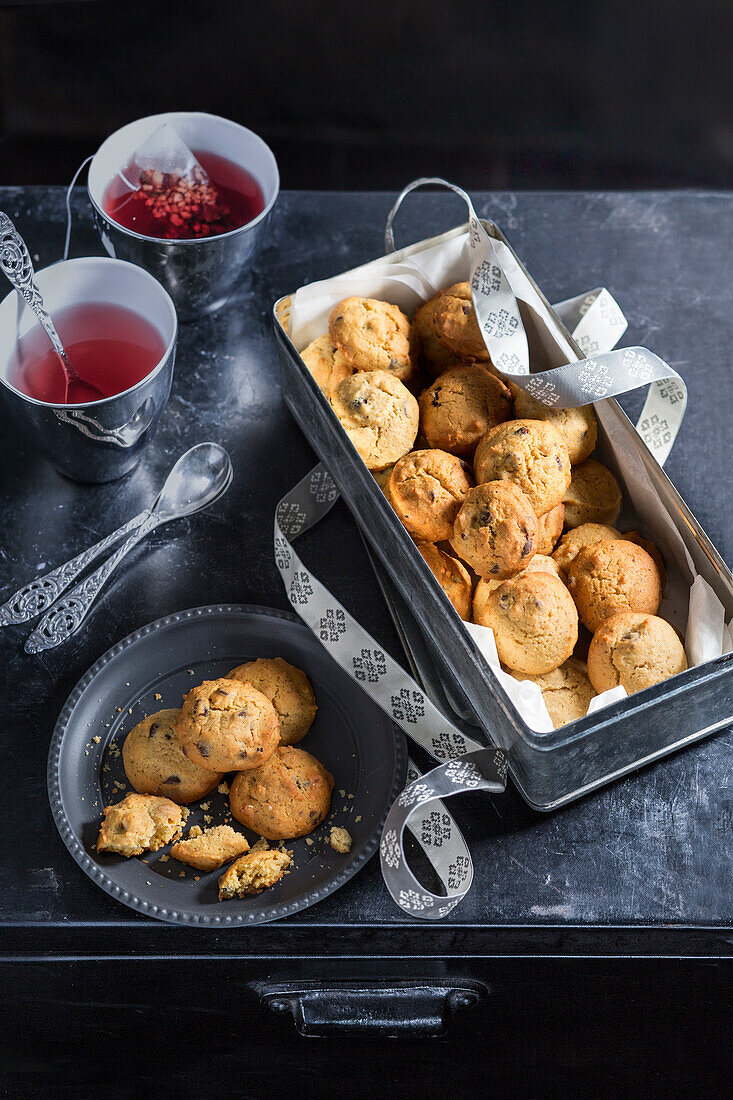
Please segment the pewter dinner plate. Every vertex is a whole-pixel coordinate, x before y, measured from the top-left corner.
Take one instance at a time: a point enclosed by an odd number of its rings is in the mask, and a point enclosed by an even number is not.
[[[90,878],[114,898],[145,915],[173,923],[222,927],[255,924],[288,916],[317,902],[347,882],[376,851],[387,811],[405,783],[407,753],[403,736],[379,707],[327,654],[313,635],[293,614],[255,606],[208,606],[181,611],[143,627],[108,650],[83,677],[66,702],[53,733],[48,760],[48,790],[54,820],[71,855]],[[130,789],[122,767],[121,748],[128,731],[146,715],[162,708],[180,706],[182,694],[205,679],[217,678],[248,658],[281,656],[305,671],[312,683],[319,708],[315,722],[301,745],[333,772],[335,783],[330,816],[310,837],[286,842],[295,862],[290,872],[271,889],[252,897],[218,902],[217,882],[224,869],[207,874],[167,857],[170,846],[131,860],[95,851],[103,804],[119,801]],[[191,806],[187,825],[221,824],[228,801],[226,795],[217,791]],[[350,853],[341,855],[327,844],[331,824],[346,827],[354,840]],[[252,844],[258,837],[244,829]]]

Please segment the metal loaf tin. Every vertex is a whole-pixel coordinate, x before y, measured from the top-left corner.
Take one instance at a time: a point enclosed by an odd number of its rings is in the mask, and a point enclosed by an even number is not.
[[[439,706],[449,706],[461,724],[477,725],[491,742],[508,750],[512,778],[527,803],[538,810],[553,810],[608,782],[725,726],[733,720],[732,652],[549,733],[537,733],[525,723],[500,684],[347,437],[287,334],[288,298],[274,305],[274,324],[282,360],[284,399],[308,440],[329,471],[356,520],[383,575],[383,589],[416,673]],[[733,615],[733,577],[724,562],[615,399],[605,399],[594,406],[599,422],[599,454],[613,468],[615,450],[609,439],[622,440],[626,462],[631,457],[679,533],[698,573],[710,584],[725,607],[727,617]],[[584,356],[514,253],[550,316],[540,320],[534,311],[523,311],[534,369],[540,364],[551,340],[562,345],[568,362]],[[465,225],[390,255],[396,262],[465,232]],[[483,221],[487,233],[511,247],[493,222]],[[369,263],[347,274],[369,273]]]

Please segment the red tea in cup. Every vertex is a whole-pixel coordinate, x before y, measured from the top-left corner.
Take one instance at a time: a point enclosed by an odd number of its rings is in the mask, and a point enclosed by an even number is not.
[[[247,170],[225,157],[208,152],[193,150],[193,154],[203,170],[195,167],[189,175],[183,176],[154,169],[142,169],[133,161],[113,179],[104,192],[102,205],[106,214],[122,227],[146,236],[162,239],[198,239],[220,235],[245,225],[263,211],[265,203],[262,190],[258,182]],[[125,182],[125,178],[137,189],[132,191]]]
[[[15,389],[36,400],[53,404],[75,404],[89,401],[89,388],[83,384],[87,381],[107,398],[131,388],[153,371],[165,354],[165,345],[161,335],[153,325],[133,311],[114,304],[92,302],[66,308],[54,313],[54,323],[81,381],[70,383],[67,395],[63,367],[46,334],[40,325],[35,325],[18,341],[14,356],[8,367],[7,379]]]

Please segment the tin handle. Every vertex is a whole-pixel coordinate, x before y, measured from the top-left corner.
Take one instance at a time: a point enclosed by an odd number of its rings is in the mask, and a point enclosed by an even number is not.
[[[438,186],[451,190],[459,196],[470,206],[470,200],[468,195],[462,188],[439,177],[426,177],[414,180],[401,191],[388,215],[385,230],[385,252],[389,254],[395,252],[395,246],[393,228],[394,219],[407,195],[420,188],[427,186]]]

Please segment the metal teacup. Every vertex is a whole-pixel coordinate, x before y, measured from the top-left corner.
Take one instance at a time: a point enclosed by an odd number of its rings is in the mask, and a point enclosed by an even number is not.
[[[88,177],[88,191],[102,243],[109,255],[128,260],[146,269],[166,288],[175,303],[181,321],[191,320],[220,309],[242,281],[263,241],[279,191],[279,175],[276,159],[267,144],[253,131],[222,117],[199,112],[167,112],[141,119],[124,126],[106,139],[92,159]],[[204,150],[227,158],[248,171],[258,182],[263,192],[264,207],[260,214],[239,228],[218,236],[195,239],[157,239],[128,229],[111,219],[104,211],[104,193],[115,175],[127,165],[135,152],[162,123],[169,123],[186,145],[195,151]]]
[[[114,396],[82,404],[53,404],[32,398],[16,388],[8,378],[19,340],[39,322],[15,290],[0,303],[0,388],[7,408],[28,438],[62,474],[81,482],[104,482],[114,480],[131,471],[137,464],[167,402],[172,382],[178,327],[175,308],[169,295],[151,275],[133,264],[109,258],[91,257],[59,262],[36,273],[36,280],[51,316],[67,308],[85,303],[107,303],[128,308],[150,323],[159,332],[165,350],[156,366],[136,385]]]

